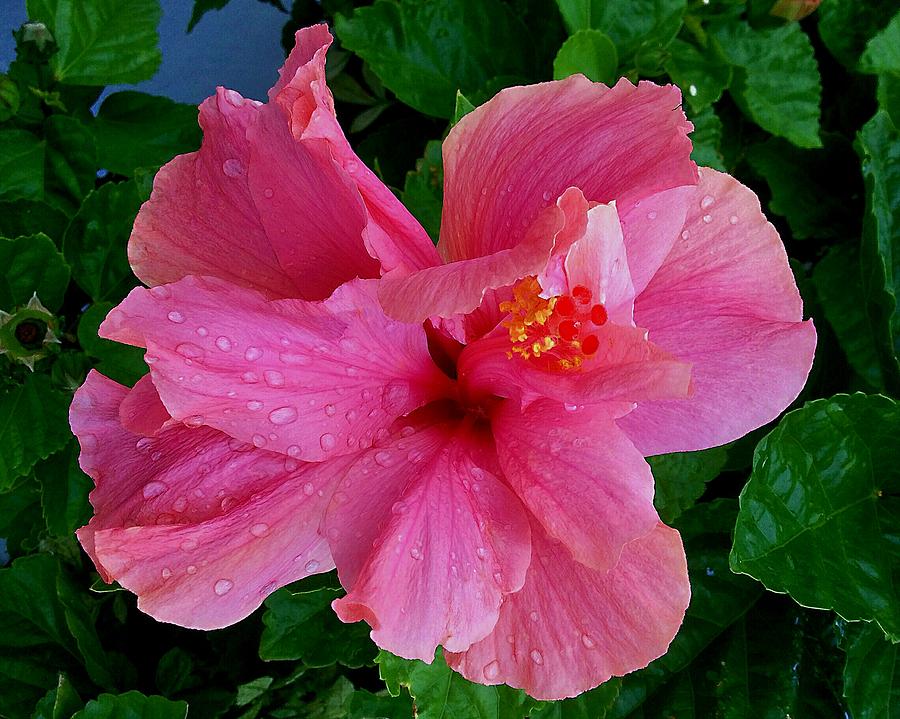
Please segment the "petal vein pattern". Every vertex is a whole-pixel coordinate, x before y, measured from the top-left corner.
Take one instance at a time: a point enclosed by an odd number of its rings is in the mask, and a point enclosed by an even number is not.
[[[315,303],[296,300],[269,301],[256,292],[213,278],[188,277],[178,282],[148,290],[137,288],[109,315],[101,327],[101,336],[146,348],[153,381],[171,417],[191,425],[207,425],[243,441],[303,460],[318,461],[369,446],[395,419],[452,391],[450,380],[432,363],[422,326],[401,324],[385,317],[374,297],[374,287],[366,281],[355,281],[340,288],[327,302]]]

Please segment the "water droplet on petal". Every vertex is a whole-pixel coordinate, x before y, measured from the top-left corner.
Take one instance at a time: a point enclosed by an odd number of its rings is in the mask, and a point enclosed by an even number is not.
[[[307,562],[304,567],[305,571],[309,573],[313,573],[317,571],[320,565],[318,561],[313,559]]]
[[[484,559],[486,556],[486,551],[484,547],[477,547],[476,550],[476,556],[480,559]]]
[[[253,372],[246,372],[242,374],[242,382],[249,384],[254,384],[258,382],[259,378],[257,374]]]
[[[595,647],[595,643],[593,639],[587,634],[581,634],[581,642],[585,648],[591,649]]]
[[[534,648],[530,653],[530,657],[535,664],[540,665],[543,663],[543,657],[540,651]]]
[[[483,669],[483,674],[485,678],[490,681],[495,679],[499,674],[500,666],[499,661],[495,660],[487,664]]]
[[[712,219],[712,215],[707,214],[702,217],[703,222],[707,224],[711,223]]]
[[[410,548],[410,555],[413,559],[417,560],[421,560],[423,557],[421,550],[416,547]]]
[[[256,523],[250,527],[250,533],[254,536],[258,537],[262,537],[269,533],[269,525],[264,523]]]
[[[272,387],[279,387],[283,386],[285,382],[283,374],[276,370],[268,370],[264,372],[265,383]]]
[[[270,422],[277,425],[285,425],[296,421],[298,414],[296,409],[292,406],[283,406],[272,411],[269,415]]]
[[[197,569],[196,565],[187,565],[186,570],[187,574],[192,575],[196,573]]]
[[[232,178],[240,177],[244,172],[244,167],[240,160],[231,157],[223,162],[222,168],[225,175]]]
[[[711,195],[705,195],[702,199],[699,206],[703,209],[707,209],[714,204],[715,200]]]
[[[155,298],[160,299],[168,299],[171,295],[171,290],[167,286],[161,285],[151,288],[149,291],[151,295]]]
[[[169,579],[172,575],[172,571],[169,567],[164,567],[161,571],[161,577],[164,579]]]
[[[206,337],[208,334],[208,329],[202,326],[199,326],[196,330],[196,334],[201,337]]]
[[[135,446],[138,451],[147,451],[153,443],[152,439],[148,437],[143,437],[137,441]],[[84,439],[82,439],[82,448],[84,448]]]
[[[164,483],[160,481],[151,481],[144,485],[142,491],[142,495],[146,500],[158,496],[167,490],[168,486]]]
[[[533,621],[538,621],[539,617],[539,615],[537,611],[533,611],[529,614],[529,618]]]
[[[333,449],[336,445],[336,439],[334,435],[330,433],[326,433],[320,436],[320,445],[323,451],[329,451]]]
[[[254,434],[252,438],[252,442],[255,447],[260,448],[265,447],[267,440],[263,435],[259,434]]]
[[[647,213],[647,219],[651,220],[655,220],[659,214],[655,211],[651,211]]]
[[[216,581],[213,588],[216,595],[223,596],[229,592],[234,587],[233,581],[224,578]]]
[[[177,353],[184,357],[191,359],[195,359],[203,356],[204,352],[202,348],[195,344],[187,342],[178,344],[175,349]]]
[[[246,403],[246,408],[252,411],[256,411],[260,410],[263,406],[263,402],[256,400],[251,400]]]
[[[261,349],[253,346],[249,346],[246,350],[244,354],[245,360],[250,361],[254,361],[260,358],[263,354]]]
[[[334,416],[336,412],[336,407],[332,404],[326,404],[324,407],[324,411],[327,416]]]
[[[730,224],[735,226],[738,222],[738,217],[735,215],[731,215],[729,219]]]
[[[691,84],[688,89],[691,96],[694,97],[698,94],[698,89],[695,84]]]
[[[227,337],[223,336],[219,336],[215,341],[216,347],[220,350],[224,352],[230,352],[232,348],[232,341]]]
[[[304,483],[303,490],[304,494],[311,497],[315,490],[314,485],[310,482]]]
[[[182,422],[187,426],[192,428],[196,428],[202,426],[204,422],[203,416],[199,415],[195,415],[187,417]]]
[[[287,449],[287,453],[289,457],[296,458],[300,457],[301,453],[301,448],[297,445],[290,445]]]
[[[683,240],[687,240],[689,237],[689,232],[686,230],[685,230],[681,233],[681,237]]]
[[[263,193],[265,198],[270,199],[272,198],[274,194],[274,190],[271,188],[265,188]]]
[[[172,322],[178,324],[184,323],[185,319],[184,315],[180,312],[176,311],[170,311],[166,317]]]
[[[375,461],[379,466],[386,467],[391,467],[394,463],[395,459],[392,453],[388,451],[380,451],[375,454]]]

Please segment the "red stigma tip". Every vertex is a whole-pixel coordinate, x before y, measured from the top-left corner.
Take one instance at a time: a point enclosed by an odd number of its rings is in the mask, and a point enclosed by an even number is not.
[[[557,300],[555,307],[556,312],[562,316],[572,316],[575,312],[575,306],[573,300],[568,296],[560,296]]]
[[[576,285],[571,292],[572,297],[580,304],[586,304],[590,303],[592,296],[592,292],[586,287],[582,285]]]
[[[599,348],[599,341],[596,335],[587,335],[582,341],[582,352],[586,355],[591,355],[597,352]]]
[[[596,325],[600,326],[606,323],[608,319],[608,314],[605,308],[602,304],[595,304],[591,310],[591,321]]]
[[[572,320],[562,320],[558,326],[558,333],[561,338],[566,341],[572,341],[578,334],[578,330],[575,324]]]

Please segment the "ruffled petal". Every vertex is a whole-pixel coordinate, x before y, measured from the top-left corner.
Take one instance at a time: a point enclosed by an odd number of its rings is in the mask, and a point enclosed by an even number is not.
[[[802,302],[782,243],[774,227],[765,220],[755,194],[729,176],[704,167],[700,183],[690,203],[683,233],[635,305],[635,321],[650,330],[650,338],[661,348],[693,366],[693,394],[688,402],[646,402],[619,422],[644,455],[703,449],[729,442],[776,418],[799,394],[810,370],[816,343],[816,333],[811,320],[802,323]]]
[[[212,278],[190,278],[149,290],[137,288],[107,317],[100,330],[104,337],[146,348],[153,381],[170,415],[186,424],[211,426],[235,438],[303,460],[318,461],[366,447],[397,418],[451,391],[450,380],[431,361],[423,327],[390,321],[377,304],[373,283],[359,280],[341,287],[327,302],[315,303],[293,300],[268,301],[261,294]]]
[[[499,329],[493,334],[467,346],[460,356],[458,364],[459,381],[465,394],[478,398],[494,395],[507,398],[520,398],[527,403],[539,397],[545,397],[574,405],[614,402],[637,402],[653,399],[678,399],[688,397],[691,391],[691,364],[674,357],[647,340],[645,331],[636,327],[625,327],[609,323],[593,331],[599,340],[599,350],[584,362],[578,371],[551,371],[517,355],[509,356],[511,345],[505,329]]]
[[[366,216],[363,238],[370,254],[379,259],[384,271],[397,270],[407,272],[440,263],[439,256],[425,230],[397,198],[353,152],[335,116],[333,99],[325,81],[325,56],[332,39],[326,25],[322,24],[297,30],[295,47],[280,72],[279,80],[269,93],[270,101],[282,107],[289,117],[291,130],[295,138],[309,145],[321,141],[363,199]]]
[[[680,108],[680,91],[672,85],[661,87],[645,81],[635,86],[623,79],[612,89],[578,75],[565,80],[503,90],[491,100],[467,115],[452,129],[443,146],[444,204],[439,251],[447,261],[474,258],[517,245],[542,208],[567,187],[578,186],[589,200],[606,203],[615,200],[623,207],[629,207],[637,200],[679,186],[696,184],[696,167],[690,160],[691,144],[686,134],[693,128]]]
[[[491,419],[501,466],[509,484],[551,537],[562,542],[572,553],[576,561],[598,570],[610,569],[618,562],[623,545],[650,532],[659,521],[653,502],[654,484],[649,465],[615,423],[616,407],[599,406],[569,411],[559,402],[539,400],[523,411],[514,403],[503,402]]]
[[[372,639],[380,646],[400,656],[431,661],[438,643],[455,652],[488,635],[496,622],[503,596],[522,587],[530,555],[529,527],[525,512],[516,497],[499,479],[491,439],[450,423],[429,424],[421,419],[402,426],[390,442],[365,454],[354,464],[336,492],[326,517],[326,533],[347,595],[333,604],[343,622],[366,620],[372,627]]]
[[[425,269],[406,275],[401,272],[390,273],[383,278],[379,286],[379,296],[387,313],[401,321],[420,322],[429,317],[448,318],[473,311],[481,304],[488,290],[510,285],[522,277],[536,274],[543,270],[555,245],[569,243],[584,234],[587,221],[588,203],[577,188],[569,188],[560,197],[557,203],[541,211],[521,243],[512,248],[499,251],[493,254]]]
[[[691,595],[684,552],[679,533],[661,524],[647,535],[624,546],[618,565],[607,572],[594,571],[574,561],[564,547],[547,538],[536,524],[532,525],[533,558],[523,590],[506,598],[493,633],[463,653],[445,655],[449,665],[470,680],[484,684],[509,684],[540,700],[555,700],[577,695],[611,678],[640,669],[665,653],[682,622]]]
[[[93,371],[76,394],[70,412],[70,423],[82,446],[80,465],[97,483],[90,496],[96,515],[77,532],[79,539],[106,581],[116,581],[138,595],[138,608],[158,619],[188,627],[210,629],[226,626],[246,617],[275,589],[313,573],[333,568],[328,547],[318,533],[321,517],[331,494],[336,468],[330,464],[310,465],[241,443],[217,431],[171,423],[151,438],[130,432],[119,423],[121,404],[132,393],[147,400],[149,393],[125,388]]]

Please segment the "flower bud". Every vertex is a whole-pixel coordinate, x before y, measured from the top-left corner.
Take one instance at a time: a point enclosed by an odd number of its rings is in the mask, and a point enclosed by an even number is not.
[[[822,0],[777,0],[770,11],[771,15],[794,21],[802,19],[806,17],[816,10]]]
[[[35,362],[46,356],[48,346],[60,343],[55,333],[56,319],[34,294],[26,305],[11,313],[0,311],[0,354],[5,354],[12,360],[23,364],[33,371]]]

